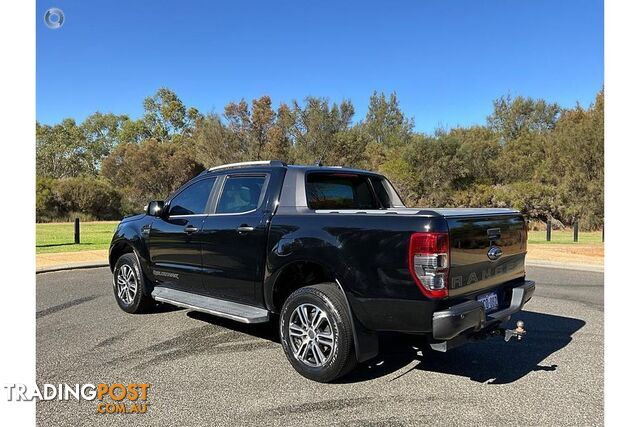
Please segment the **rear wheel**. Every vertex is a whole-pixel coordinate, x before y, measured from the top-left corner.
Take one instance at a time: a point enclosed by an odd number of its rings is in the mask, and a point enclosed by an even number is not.
[[[145,279],[140,268],[136,256],[132,253],[128,253],[121,256],[116,263],[113,273],[113,278],[114,294],[117,302],[121,309],[129,313],[141,313],[147,311],[155,304],[151,297],[144,294],[143,289]]]
[[[283,348],[288,360],[299,373],[309,379],[321,382],[330,382],[346,374],[356,366],[356,359],[352,331],[347,304],[343,295],[334,283],[324,283],[298,289],[291,294],[284,303],[280,318],[280,335]]]

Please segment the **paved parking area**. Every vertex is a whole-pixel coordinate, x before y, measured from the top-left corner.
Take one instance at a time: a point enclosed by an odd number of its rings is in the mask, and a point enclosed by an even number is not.
[[[130,315],[120,311],[113,298],[108,268],[102,268],[37,274],[37,382],[41,383],[151,383],[148,414],[96,414],[96,403],[47,401],[36,404],[38,425],[299,425],[305,422],[336,425],[459,425],[603,425],[604,352],[603,273],[528,267],[528,277],[538,282],[536,295],[519,318],[526,322],[528,334],[523,342],[504,342],[498,338],[468,345],[443,355],[421,350],[422,343],[417,338],[390,336],[382,338],[382,354],[336,384],[317,384],[298,375],[289,365],[278,343],[276,328],[270,325],[243,325],[195,312],[162,306],[154,314]]]

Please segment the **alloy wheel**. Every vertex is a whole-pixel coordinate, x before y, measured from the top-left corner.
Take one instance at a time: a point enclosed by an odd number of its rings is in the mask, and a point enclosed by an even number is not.
[[[137,282],[135,273],[132,267],[127,264],[123,264],[118,271],[116,282],[117,288],[117,294],[122,302],[128,305],[132,303],[135,297],[137,289]]]
[[[306,303],[298,306],[291,314],[288,328],[290,344],[295,358],[305,364],[312,367],[319,367],[325,364],[332,357],[335,350],[335,336],[330,322],[326,312],[315,305]]]

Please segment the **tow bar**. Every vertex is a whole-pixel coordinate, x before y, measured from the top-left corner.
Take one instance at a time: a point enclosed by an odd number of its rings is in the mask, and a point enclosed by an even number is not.
[[[516,322],[516,328],[511,330],[499,327],[489,330],[480,331],[469,336],[460,335],[450,340],[441,342],[434,342],[430,343],[431,349],[441,352],[446,352],[462,344],[468,340],[479,341],[492,337],[498,336],[502,336],[507,343],[514,336],[519,342],[526,333],[524,321],[520,320]]]
[[[504,336],[504,340],[507,342],[513,337],[517,337],[517,340],[521,340],[526,333],[524,326],[524,321],[520,320],[516,322],[516,328],[512,330],[505,329],[501,328],[496,331],[501,335]]]

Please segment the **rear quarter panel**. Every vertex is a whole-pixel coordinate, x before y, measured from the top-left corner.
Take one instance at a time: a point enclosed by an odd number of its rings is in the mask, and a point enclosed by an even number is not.
[[[276,274],[280,269],[293,262],[300,261],[311,261],[321,264],[337,278],[344,289],[355,316],[368,328],[378,330],[424,331],[430,327],[434,304],[424,297],[413,280],[408,268],[408,248],[409,236],[416,231],[447,231],[446,221],[441,217],[428,217],[419,215],[319,213],[303,208],[284,208],[273,217],[269,237],[265,283],[265,300],[269,308],[273,310],[272,292]]]

